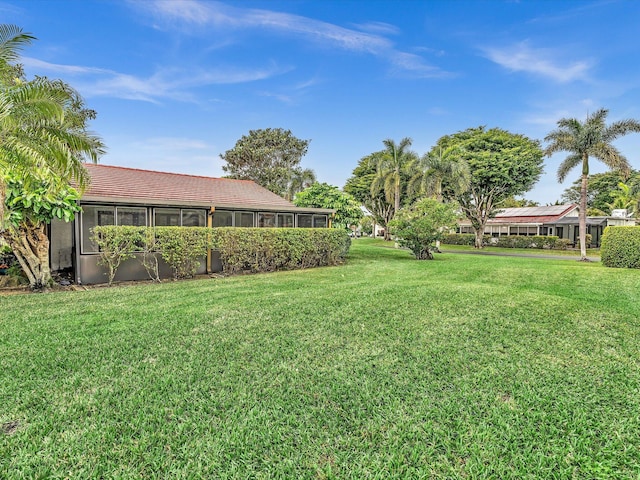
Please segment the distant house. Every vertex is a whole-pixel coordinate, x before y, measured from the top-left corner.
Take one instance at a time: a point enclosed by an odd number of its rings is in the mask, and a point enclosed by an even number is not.
[[[86,164],[92,183],[80,200],[82,210],[72,223],[53,221],[50,230],[50,254],[52,270],[73,269],[77,284],[102,283],[106,281],[105,268],[98,265],[99,256],[96,245],[91,241],[92,228],[99,225],[243,227],[330,228],[333,209],[301,208],[251,181],[197,176],[102,165]],[[115,280],[138,280],[148,278],[145,270],[137,260],[131,259],[121,265]],[[200,273],[220,271],[221,266],[215,252],[211,252],[203,260]],[[161,273],[168,277],[170,273],[167,265],[161,265]]]
[[[494,218],[489,219],[485,228],[485,234],[494,237],[509,235],[524,235],[533,236],[537,235],[552,236],[569,239],[574,245],[578,242],[579,230],[578,206],[573,204],[532,207],[506,208],[499,211]],[[587,217],[587,233],[592,235],[592,246],[596,247],[600,245],[600,240],[605,227],[611,225],[636,225],[633,219],[618,215],[619,216]],[[458,223],[458,233],[474,233],[469,221],[465,219]]]

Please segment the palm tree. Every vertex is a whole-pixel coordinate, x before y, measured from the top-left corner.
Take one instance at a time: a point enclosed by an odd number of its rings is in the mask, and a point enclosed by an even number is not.
[[[438,146],[430,152],[424,155],[420,161],[421,171],[412,180],[409,188],[414,189],[416,184],[419,182],[419,188],[427,195],[433,197],[441,203],[443,200],[443,185],[448,185],[455,193],[463,193],[468,189],[470,182],[470,172],[467,163],[460,157],[458,148],[454,147],[449,147],[445,148]]]
[[[85,129],[86,120],[94,115],[92,111],[83,109],[81,98],[78,93],[63,82],[40,77],[30,82],[18,77],[10,80],[8,75],[2,75],[0,86],[0,171],[16,173],[23,178],[28,187],[31,171],[48,172],[65,180],[74,180],[80,188],[86,187],[89,179],[82,162],[87,159],[95,162],[105,150],[100,138]],[[23,33],[18,27],[0,24],[0,72],[20,72],[20,67],[12,64],[17,58],[19,49],[33,39],[31,35]],[[0,232],[4,223],[5,179],[0,174]]]
[[[401,186],[402,174],[406,172],[417,160],[417,155],[413,152],[409,150],[412,142],[411,138],[405,137],[397,144],[391,139],[387,139],[383,141],[386,148],[372,156],[371,160],[376,169],[376,175],[372,183],[371,188],[372,196],[383,188],[388,202],[393,202],[396,213],[400,208],[401,200]]]
[[[593,157],[599,160],[611,169],[628,172],[630,168],[628,161],[612,144],[615,139],[631,132],[640,132],[640,122],[632,119],[622,120],[606,126],[605,121],[608,114],[608,109],[600,109],[587,117],[584,123],[574,118],[562,118],[557,122],[558,128],[549,133],[545,138],[545,142],[550,142],[545,151],[546,156],[550,156],[557,152],[564,151],[571,152],[559,166],[557,174],[559,182],[563,182],[568,174],[575,166],[582,165],[579,216],[579,236],[581,252],[581,260],[586,261],[586,226],[587,204],[587,184],[589,172],[589,157]]]
[[[287,186],[287,190],[285,193],[285,198],[292,202],[296,194],[313,185],[316,181],[316,177],[315,172],[311,169],[304,169],[297,168],[293,172]]]

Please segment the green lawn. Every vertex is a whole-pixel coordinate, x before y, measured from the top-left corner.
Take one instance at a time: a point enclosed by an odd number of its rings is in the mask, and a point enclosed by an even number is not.
[[[357,240],[345,266],[273,274],[96,289],[87,291],[0,297],[0,478],[335,478],[339,479],[488,478],[638,478],[640,467],[640,271],[603,268],[600,264],[558,260],[449,254],[437,255],[434,261],[415,262],[407,252],[379,246],[374,240]]]

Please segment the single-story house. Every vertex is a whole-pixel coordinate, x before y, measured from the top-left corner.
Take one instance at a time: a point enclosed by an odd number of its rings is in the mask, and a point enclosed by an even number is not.
[[[79,201],[82,210],[71,224],[55,220],[50,227],[50,255],[52,272],[72,268],[77,284],[104,283],[106,269],[98,264],[99,256],[95,243],[91,241],[92,228],[99,225],[244,227],[329,228],[334,209],[300,208],[252,181],[179,174],[104,165],[86,164],[92,182]],[[121,264],[115,280],[139,280],[148,278],[146,271],[137,259],[130,259]],[[217,252],[209,252],[202,262],[199,274],[222,270]],[[171,273],[168,266],[161,262],[161,275],[168,277]]]
[[[565,204],[564,205],[506,208],[499,211],[494,218],[490,218],[485,227],[485,235],[496,237],[509,235],[546,236],[555,236],[568,239],[574,244],[578,244],[579,231],[578,204]],[[596,247],[600,246],[600,241],[604,228],[611,225],[635,225],[634,219],[623,216],[587,217],[587,233],[592,235],[592,246]],[[469,221],[465,219],[458,223],[458,233],[474,233]]]

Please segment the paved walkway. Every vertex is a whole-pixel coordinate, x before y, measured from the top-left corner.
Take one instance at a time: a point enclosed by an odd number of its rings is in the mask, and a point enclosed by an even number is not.
[[[565,260],[569,260],[578,261],[580,257],[572,256],[545,254],[540,254],[534,253],[530,254],[524,253],[516,253],[500,252],[481,250],[449,250],[441,248],[443,253],[480,255],[497,256],[508,256],[515,257],[536,258],[544,259]],[[587,260],[594,262],[600,262],[600,257],[594,256],[587,256]]]

